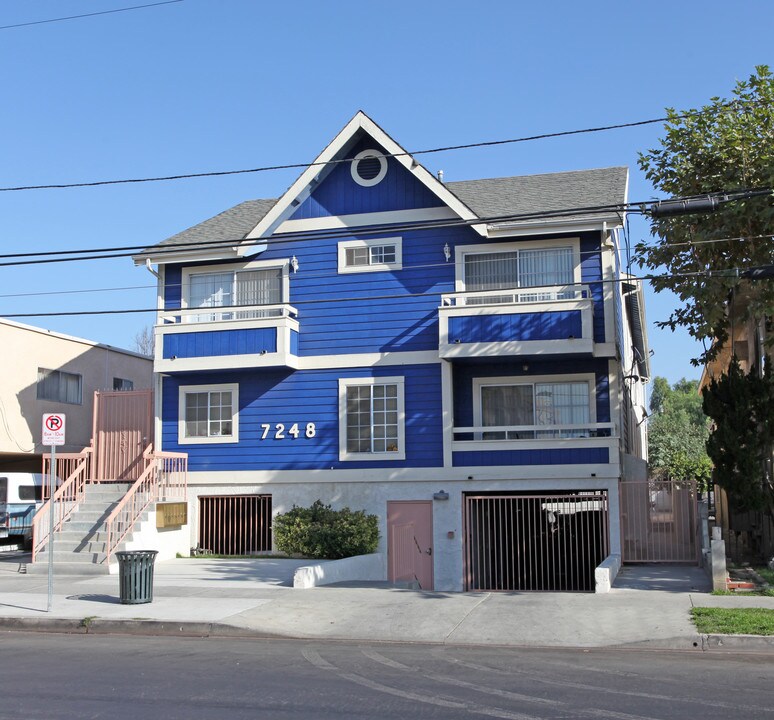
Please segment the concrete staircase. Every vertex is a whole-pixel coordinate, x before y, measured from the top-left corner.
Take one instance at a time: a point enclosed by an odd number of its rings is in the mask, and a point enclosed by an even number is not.
[[[87,484],[84,500],[70,518],[54,536],[54,567],[57,574],[106,574],[110,571],[106,561],[106,520],[131,486],[127,483]],[[49,557],[47,547],[36,555],[35,562],[27,566],[27,573],[47,573]],[[131,531],[117,550],[122,550],[126,542],[133,537]]]

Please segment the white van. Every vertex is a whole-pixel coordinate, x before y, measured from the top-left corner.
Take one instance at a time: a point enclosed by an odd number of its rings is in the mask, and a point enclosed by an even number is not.
[[[39,473],[13,472],[4,473],[0,471],[0,537],[17,536],[21,538],[25,544],[30,544],[32,537],[32,520],[39,507],[43,504],[43,486],[45,479],[43,474]]]

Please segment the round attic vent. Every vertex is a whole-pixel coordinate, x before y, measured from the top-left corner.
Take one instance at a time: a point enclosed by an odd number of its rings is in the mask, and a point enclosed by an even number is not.
[[[358,184],[365,187],[370,187],[376,185],[385,177],[387,170],[387,161],[378,150],[364,150],[356,155],[351,163],[351,173],[354,181]]]

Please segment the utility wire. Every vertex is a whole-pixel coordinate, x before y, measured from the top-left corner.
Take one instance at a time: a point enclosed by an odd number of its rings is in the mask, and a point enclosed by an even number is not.
[[[60,189],[170,181],[206,177],[216,177],[291,169],[303,169],[352,162],[354,158],[304,163],[291,163],[245,169],[176,174],[172,175],[125,179],[118,179],[71,183],[54,183],[34,185],[0,187],[0,192],[9,192],[51,189]],[[392,154],[388,153],[380,154],[383,158],[412,156],[475,148],[488,147],[527,142],[531,141],[621,129],[679,120],[716,111],[713,107],[711,110],[697,110],[677,115],[603,126],[539,134],[514,138],[446,146],[409,152],[408,151]],[[723,104],[720,112],[733,111],[741,105],[735,101]]]
[[[127,257],[146,254],[140,251],[148,249],[153,256],[174,255],[184,251],[201,251],[236,245],[251,246],[284,246],[296,243],[365,235],[380,235],[398,232],[440,229],[486,224],[501,224],[534,220],[546,220],[600,214],[647,212],[646,208],[659,201],[640,201],[614,205],[592,206],[537,212],[465,219],[457,218],[389,224],[376,227],[368,226],[339,228],[320,232],[301,231],[285,233],[269,238],[212,240],[193,243],[166,243],[155,248],[144,246],[124,246],[118,247],[20,253],[0,255],[7,262],[0,262],[0,267],[4,267]],[[731,191],[720,191],[714,194],[738,194],[744,196],[736,199],[770,195],[771,189],[751,188]],[[677,197],[674,201],[690,199]]]
[[[756,268],[732,268],[728,269],[664,274],[658,275],[654,274],[603,279],[586,282],[563,283],[562,287],[574,287],[641,282],[670,278],[702,278],[707,279],[723,277],[741,277],[746,274],[754,278],[770,279],[770,275],[774,277],[774,265]],[[9,318],[80,316],[156,313],[164,313],[170,315],[179,314],[184,310],[195,310],[202,314],[211,314],[235,311],[246,311],[247,305],[226,305],[209,307],[161,309],[157,307],[153,308],[101,310],[65,311],[51,312],[0,314],[0,317]],[[402,299],[446,295],[455,292],[426,291],[417,293],[353,296],[337,298],[318,298],[307,300],[297,300],[292,302],[292,306],[302,306],[382,300]],[[492,295],[504,294],[508,290],[491,290]],[[521,292],[530,292],[531,288],[517,288]],[[754,274],[761,270],[760,278]]]
[[[142,5],[120,8],[109,10],[62,17],[48,19],[0,26],[0,30],[5,30],[10,29],[51,23],[97,16],[142,9],[183,2],[185,0],[165,0],[163,1]]]

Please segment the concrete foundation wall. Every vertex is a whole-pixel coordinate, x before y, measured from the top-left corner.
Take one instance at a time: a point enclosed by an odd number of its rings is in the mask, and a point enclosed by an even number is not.
[[[387,501],[429,500],[442,489],[449,494],[449,500],[433,500],[434,588],[441,591],[462,591],[463,584],[463,492],[501,492],[607,490],[609,499],[610,553],[620,555],[620,528],[617,478],[572,477],[568,478],[537,478],[518,480],[495,480],[425,481],[309,482],[305,483],[273,481],[259,484],[237,482],[240,473],[229,474],[230,483],[211,483],[212,477],[205,473],[189,473],[189,533],[185,553],[198,542],[198,495],[271,494],[273,514],[288,512],[293,505],[308,506],[318,499],[336,509],[347,506],[354,510],[363,510],[378,517],[380,538],[377,552],[387,556]]]

